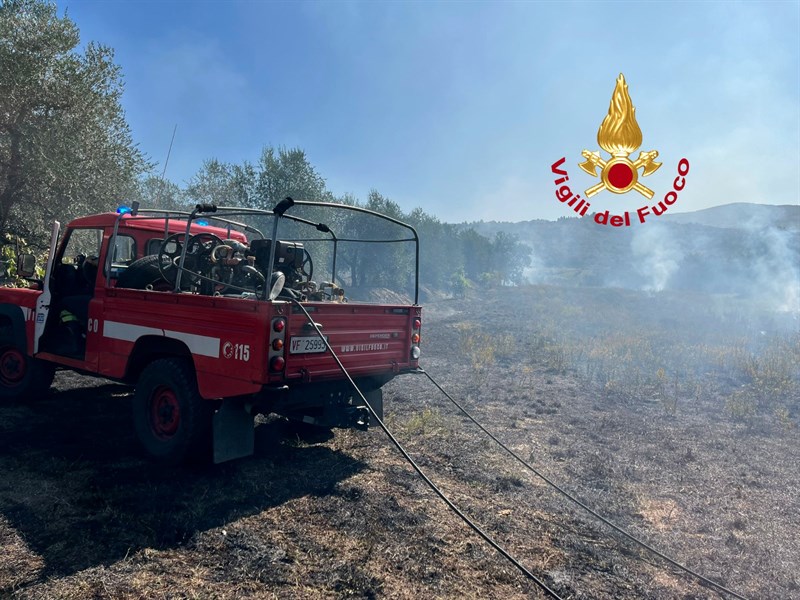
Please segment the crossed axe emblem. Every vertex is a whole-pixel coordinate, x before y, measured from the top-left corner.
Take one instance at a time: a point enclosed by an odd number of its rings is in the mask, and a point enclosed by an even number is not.
[[[588,198],[605,189],[618,194],[634,189],[650,200],[654,196],[654,192],[644,185],[638,182],[638,169],[643,167],[642,176],[648,176],[657,170],[662,164],[654,161],[658,156],[658,151],[640,151],[639,157],[633,163],[626,155],[615,155],[608,161],[604,160],[598,151],[591,152],[583,149],[582,154],[586,161],[579,164],[580,168],[594,177],[598,177],[597,168],[601,169],[600,176],[602,181],[586,190],[584,195]],[[620,185],[620,181],[626,183]]]

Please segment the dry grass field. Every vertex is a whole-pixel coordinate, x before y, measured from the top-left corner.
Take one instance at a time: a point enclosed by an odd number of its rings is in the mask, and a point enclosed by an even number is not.
[[[532,285],[430,303],[424,309],[423,365],[435,378],[517,453],[603,514],[688,566],[752,599],[800,598],[800,373],[800,343],[796,315],[762,313],[741,299]],[[216,466],[163,470],[140,457],[129,416],[130,388],[69,373],[58,373],[52,395],[32,404],[0,405],[0,598],[539,598],[543,594],[471,532],[425,487],[377,428],[366,433],[346,431],[308,435],[275,418],[258,418],[255,457]],[[387,424],[443,490],[514,555],[565,598],[719,598],[723,597],[633,546],[521,469],[458,413],[422,376],[403,376],[386,388]]]

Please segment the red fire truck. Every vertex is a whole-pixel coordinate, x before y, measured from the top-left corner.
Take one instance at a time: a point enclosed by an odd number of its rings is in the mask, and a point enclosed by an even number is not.
[[[382,386],[396,376],[417,371],[420,352],[421,308],[418,303],[419,241],[413,226],[356,206],[294,201],[287,197],[271,211],[198,205],[192,212],[141,210],[136,207],[75,219],[60,237],[60,225],[55,222],[44,280],[31,280],[29,288],[0,288],[0,401],[32,399],[47,393],[56,369],[68,369],[135,385],[133,412],[136,433],[148,455],[171,464],[204,457],[210,450],[216,463],[253,453],[255,414],[273,413],[315,426],[368,428],[371,413],[347,379],[331,349],[365,397],[375,415],[383,417]],[[337,274],[337,257],[349,243],[397,243],[412,245],[416,256],[407,275],[413,303],[374,304],[349,300]],[[309,218],[336,211],[373,220],[403,233],[391,239],[358,239],[337,233],[329,223],[346,223],[339,217],[324,221]],[[32,254],[18,257],[18,273],[31,278],[36,263]],[[325,280],[315,279],[314,264],[326,263]],[[246,221],[254,219],[272,232],[267,236]],[[310,248],[324,248],[312,259]]]

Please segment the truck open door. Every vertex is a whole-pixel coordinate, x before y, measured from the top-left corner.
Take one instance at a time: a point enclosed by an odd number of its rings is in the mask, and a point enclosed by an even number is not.
[[[34,356],[39,350],[39,342],[41,337],[44,332],[50,307],[51,297],[50,284],[52,272],[60,230],[60,222],[54,221],[52,229],[50,247],[46,266],[42,292],[37,299],[36,304],[36,312],[34,332],[33,349]]]

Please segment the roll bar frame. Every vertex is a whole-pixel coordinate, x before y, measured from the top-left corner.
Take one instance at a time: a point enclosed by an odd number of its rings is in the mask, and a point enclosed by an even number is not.
[[[397,219],[372,210],[347,204],[309,201],[296,201],[288,197],[278,203],[271,211],[245,207],[222,207],[211,204],[199,204],[190,212],[174,210],[146,209],[136,208],[129,213],[122,213],[117,216],[106,257],[106,272],[110,274],[119,226],[124,217],[126,221],[141,219],[165,218],[165,240],[169,233],[169,219],[186,219],[185,235],[187,240],[190,236],[192,223],[200,216],[227,225],[229,238],[233,226],[265,238],[264,234],[258,229],[247,224],[232,220],[230,217],[255,215],[273,217],[269,265],[274,264],[280,219],[286,219],[313,227],[318,231],[329,234],[330,238],[303,238],[292,241],[328,241],[333,243],[332,280],[335,284],[337,256],[340,242],[377,243],[394,243],[415,242],[414,306],[419,304],[419,237],[414,227]],[[399,239],[362,239],[338,237],[328,225],[321,222],[317,223],[295,215],[285,214],[294,206],[303,206],[352,211],[381,219],[405,229],[411,232],[411,237]],[[173,292],[180,293],[180,286],[187,249],[187,245],[183,243],[175,285]],[[209,279],[202,275],[192,272],[193,276]],[[106,287],[109,287],[109,277],[106,277]],[[264,299],[268,292],[265,284]]]

